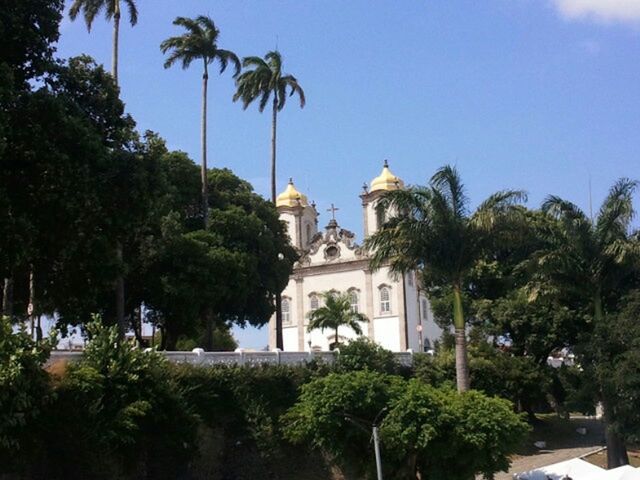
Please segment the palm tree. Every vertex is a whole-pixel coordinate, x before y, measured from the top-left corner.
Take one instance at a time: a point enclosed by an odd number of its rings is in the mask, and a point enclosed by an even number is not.
[[[138,14],[135,0],[74,0],[69,12],[71,20],[75,20],[78,14],[82,11],[88,29],[90,32],[95,17],[104,9],[107,20],[113,20],[113,35],[112,58],[112,72],[116,85],[118,84],[118,65],[119,43],[119,30],[121,14],[121,1],[127,6],[131,25],[135,26],[137,22]]]
[[[277,113],[283,109],[286,103],[287,96],[299,95],[300,108],[304,108],[306,101],[304,91],[294,76],[282,73],[282,55],[277,51],[269,51],[263,59],[257,56],[243,58],[243,67],[252,69],[244,71],[237,79],[237,91],[233,98],[234,102],[241,98],[244,110],[255,100],[259,99],[259,111],[263,112],[269,102],[269,98],[273,95],[272,100],[272,127],[271,150],[271,199],[275,204],[276,196],[276,145]]]
[[[183,69],[187,69],[194,60],[202,61],[203,67],[201,137],[202,163],[201,167],[202,197],[202,204],[205,229],[208,223],[207,146],[207,99],[208,77],[208,66],[218,60],[221,75],[225,70],[230,62],[233,66],[235,71],[234,77],[238,75],[241,67],[240,62],[235,53],[218,47],[219,31],[210,17],[201,15],[193,19],[182,17],[177,17],[172,24],[185,28],[187,32],[182,35],[168,38],[161,43],[160,47],[163,54],[171,51],[164,64],[164,68],[169,68],[175,63],[180,61]]]
[[[493,194],[480,205],[474,213],[470,214],[464,187],[456,169],[450,166],[445,166],[437,171],[427,186],[419,186],[386,192],[381,198],[379,207],[388,212],[390,217],[380,230],[365,240],[365,246],[371,254],[371,267],[375,269],[388,264],[393,273],[403,273],[414,270],[421,270],[426,284],[452,291],[452,310],[456,341],[456,375],[458,392],[469,390],[469,379],[463,299],[464,292],[468,286],[470,272],[498,231],[520,211],[515,205],[527,197],[520,191],[506,190]]]
[[[590,310],[595,326],[601,325],[605,319],[606,305],[617,303],[622,295],[621,290],[633,267],[640,259],[640,236],[630,232],[631,222],[634,216],[632,196],[639,183],[622,177],[612,186],[595,219],[591,219],[574,204],[555,196],[549,196],[542,205],[542,210],[557,220],[559,225],[555,238],[551,238],[552,247],[539,253],[534,260],[541,283],[547,280],[567,297],[576,299]],[[598,379],[605,421],[608,425],[605,433],[609,469],[628,463],[628,457],[623,439],[610,426],[615,407],[611,398],[616,392],[607,392],[607,378]]]
[[[351,328],[358,335],[362,335],[362,330],[359,322],[368,322],[368,318],[364,314],[354,311],[352,308],[349,293],[339,294],[332,292],[326,292],[322,294],[324,301],[324,305],[309,313],[309,324],[307,330],[310,332],[315,329],[331,329],[335,331],[334,343],[334,347],[339,344],[338,328],[343,326]]]
[[[241,98],[245,110],[254,100],[259,99],[259,111],[263,112],[269,102],[269,98],[273,95],[272,102],[271,167],[271,200],[275,205],[276,199],[276,149],[277,113],[283,109],[286,103],[288,89],[289,96],[298,95],[301,109],[305,106],[306,100],[304,92],[295,77],[282,72],[282,55],[277,51],[269,51],[263,59],[255,56],[243,58],[243,66],[250,69],[242,73],[237,80],[237,90],[233,98],[234,102]],[[276,347],[283,350],[283,336],[281,302],[281,291],[277,290],[275,294],[276,332]]]

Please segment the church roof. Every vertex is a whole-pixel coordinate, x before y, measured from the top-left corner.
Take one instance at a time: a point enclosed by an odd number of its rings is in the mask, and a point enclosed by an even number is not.
[[[306,196],[298,191],[295,187],[291,178],[285,190],[277,196],[276,201],[276,207],[290,207],[301,206],[305,207],[308,206],[308,200]]]
[[[383,169],[380,175],[372,180],[370,192],[371,191],[394,190],[399,189],[404,187],[404,182],[398,177],[393,174],[389,169],[387,160],[385,160]]]

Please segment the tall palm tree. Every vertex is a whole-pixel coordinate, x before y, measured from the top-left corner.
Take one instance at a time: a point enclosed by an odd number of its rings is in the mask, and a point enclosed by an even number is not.
[[[304,91],[294,76],[282,72],[282,55],[277,51],[269,51],[263,59],[255,56],[243,58],[243,67],[248,68],[237,79],[237,91],[233,97],[233,101],[242,100],[244,110],[254,101],[259,99],[259,111],[263,112],[268,104],[271,96],[272,112],[271,167],[271,199],[275,204],[276,196],[276,147],[277,113],[283,109],[286,103],[287,96],[299,95],[300,108],[304,108],[306,101]]]
[[[118,84],[119,32],[121,13],[121,2],[127,6],[129,14],[129,19],[132,26],[136,25],[138,17],[138,13],[135,0],[74,0],[69,12],[70,17],[73,21],[82,10],[87,29],[90,31],[95,17],[104,9],[107,20],[113,20],[113,35],[112,58],[112,72],[116,85]]]
[[[233,98],[234,101],[241,100],[245,109],[256,100],[259,99],[259,111],[263,112],[272,96],[271,166],[271,200],[275,205],[276,199],[276,151],[277,113],[283,109],[286,103],[288,89],[289,96],[298,95],[301,109],[305,107],[306,100],[304,92],[294,76],[282,72],[282,55],[277,51],[269,51],[263,59],[255,56],[243,58],[243,66],[248,69],[237,78],[237,90]],[[277,289],[275,293],[276,333],[276,347],[283,350],[283,334],[281,304],[281,291]]]
[[[349,294],[338,294],[334,292],[326,292],[322,294],[324,301],[324,305],[309,313],[308,316],[310,321],[307,330],[310,332],[315,329],[331,329],[335,331],[334,343],[334,347],[339,344],[338,328],[343,326],[351,328],[357,335],[362,335],[362,329],[359,322],[368,322],[368,318],[364,314],[353,311]]]
[[[601,325],[605,318],[607,304],[616,304],[621,298],[625,280],[640,260],[640,239],[638,233],[631,233],[631,222],[634,216],[632,196],[639,183],[622,177],[612,186],[595,219],[591,219],[574,204],[555,196],[549,196],[542,205],[542,210],[557,220],[559,224],[555,238],[551,239],[553,247],[539,253],[534,260],[538,274],[537,280],[547,280],[567,297],[576,299],[590,310],[595,326]],[[608,425],[605,433],[609,469],[628,463],[628,457],[623,439]],[[616,392],[607,392],[607,378],[597,379],[606,423],[611,423],[616,403],[609,398]]]
[[[193,61],[202,61],[203,65],[201,135],[201,147],[202,163],[201,167],[202,197],[202,204],[205,229],[208,224],[207,146],[207,101],[208,75],[208,66],[215,61],[219,63],[221,75],[225,70],[230,62],[233,66],[235,71],[234,77],[238,75],[241,67],[240,62],[235,53],[218,47],[219,31],[210,17],[201,15],[193,19],[182,17],[177,17],[172,24],[185,28],[186,32],[182,35],[171,37],[163,41],[160,46],[162,53],[170,52],[164,64],[164,68],[169,68],[175,63],[180,61],[183,69],[187,69]]]
[[[516,204],[527,197],[520,191],[506,190],[493,194],[480,205],[475,212],[469,214],[469,202],[457,170],[450,166],[445,166],[435,173],[428,186],[417,186],[404,190],[387,191],[380,201],[380,207],[389,213],[389,220],[374,234],[365,240],[365,246],[371,254],[371,266],[376,269],[388,264],[394,273],[403,273],[414,270],[422,271],[426,284],[452,290],[452,309],[456,343],[456,375],[458,391],[463,392],[469,389],[469,378],[463,297],[469,282],[469,273],[499,230],[520,211]]]

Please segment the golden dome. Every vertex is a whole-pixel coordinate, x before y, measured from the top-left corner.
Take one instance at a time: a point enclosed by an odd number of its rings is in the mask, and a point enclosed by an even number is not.
[[[387,160],[385,160],[383,169],[380,175],[372,180],[371,185],[370,191],[387,190],[394,190],[399,189],[404,187],[404,182],[398,177],[393,174],[389,169]]]
[[[297,191],[295,187],[291,178],[285,190],[277,196],[276,201],[276,207],[292,207],[301,206],[305,207],[308,206],[308,201],[306,196]]]

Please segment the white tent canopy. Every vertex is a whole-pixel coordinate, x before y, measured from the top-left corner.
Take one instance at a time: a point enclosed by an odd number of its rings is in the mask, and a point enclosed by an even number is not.
[[[517,474],[516,478],[520,480],[627,480],[640,480],[640,469],[635,468],[628,465],[610,470],[606,470],[577,458],[544,467]]]

